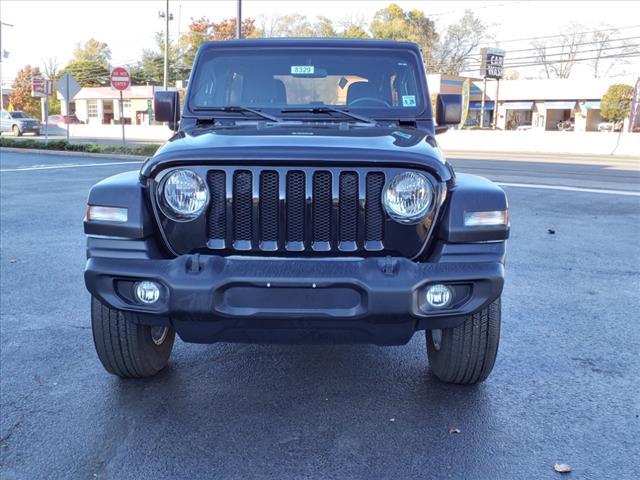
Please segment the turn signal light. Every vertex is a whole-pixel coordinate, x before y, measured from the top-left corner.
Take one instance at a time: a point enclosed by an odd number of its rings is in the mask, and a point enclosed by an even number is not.
[[[86,217],[87,221],[99,221],[122,222],[127,222],[128,218],[128,212],[127,208],[89,205],[86,212]]]
[[[507,225],[509,221],[508,210],[498,210],[496,211],[488,211],[466,212],[464,214],[464,224],[466,227],[487,226],[496,226]]]

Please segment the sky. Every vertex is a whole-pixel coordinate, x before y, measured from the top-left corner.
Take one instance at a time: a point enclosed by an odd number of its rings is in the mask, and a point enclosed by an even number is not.
[[[142,49],[153,47],[154,32],[163,31],[164,23],[158,16],[158,11],[165,11],[165,0],[101,0],[69,1],[1,0],[0,5],[0,20],[13,26],[1,26],[2,50],[9,51],[9,58],[2,60],[2,81],[5,86],[11,83],[17,70],[27,64],[42,66],[47,58],[56,58],[61,68],[68,62],[77,43],[93,37],[108,44],[112,52],[112,65],[134,63],[139,58]],[[492,27],[493,36],[507,52],[507,62],[510,51],[530,47],[530,40],[517,40],[562,33],[562,27],[573,21],[584,25],[588,31],[600,28],[603,23],[620,29],[624,36],[640,38],[640,1],[472,1],[400,0],[395,2],[405,10],[420,9],[434,20],[439,32],[456,21],[469,9]],[[261,18],[279,14],[298,13],[312,18],[323,14],[335,21],[347,18],[370,19],[376,11],[387,6],[391,1],[357,0],[242,0],[243,17]],[[169,24],[172,36],[187,30],[190,19],[206,16],[213,20],[235,17],[236,0],[170,0],[170,10],[175,19]],[[634,58],[631,63],[615,66],[610,75],[640,75],[640,58]],[[575,70],[577,75],[588,75],[586,67]]]

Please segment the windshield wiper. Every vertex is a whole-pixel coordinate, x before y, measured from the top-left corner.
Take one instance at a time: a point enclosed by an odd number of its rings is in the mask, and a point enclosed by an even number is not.
[[[359,121],[375,125],[377,122],[373,119],[352,113],[347,110],[337,108],[330,106],[323,105],[323,106],[312,107],[294,108],[286,108],[281,110],[282,113],[311,113],[315,114],[324,113],[330,113],[334,112],[339,113],[352,118]]]
[[[216,111],[234,113],[251,113],[253,114],[274,122],[282,122],[281,118],[262,112],[258,110],[247,107],[241,106],[222,106],[220,107],[197,107],[193,109],[196,111],[202,111],[207,112]]]

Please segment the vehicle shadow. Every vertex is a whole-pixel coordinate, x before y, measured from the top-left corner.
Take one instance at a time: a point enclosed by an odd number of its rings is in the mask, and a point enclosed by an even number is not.
[[[391,468],[404,469],[400,459],[430,457],[445,458],[456,437],[464,431],[467,438],[491,440],[495,423],[492,419],[490,384],[473,387],[452,386],[441,383],[427,371],[424,337],[419,333],[408,346],[383,348],[366,345],[281,346],[265,345],[246,345],[178,346],[176,359],[155,378],[138,381],[114,380],[114,385],[106,391],[120,415],[114,419],[116,429],[124,422],[146,425],[149,415],[162,434],[149,439],[158,448],[170,448],[194,462],[211,466],[225,478],[254,475],[261,467],[277,476],[294,470],[303,476],[325,462],[344,465],[348,472],[367,472],[368,478],[376,478]],[[205,458],[193,458],[194,445],[208,453]],[[148,447],[139,446],[149,455]]]

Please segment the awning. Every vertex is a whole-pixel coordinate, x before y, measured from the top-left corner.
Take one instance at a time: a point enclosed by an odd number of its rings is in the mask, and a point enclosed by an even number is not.
[[[548,110],[552,109],[565,110],[570,110],[574,109],[576,105],[576,101],[556,101],[552,102],[544,102],[544,107]]]
[[[600,101],[587,101],[583,103],[583,108],[587,110],[592,109],[600,109]]]
[[[470,102],[469,103],[469,110],[481,110],[482,101],[472,101]],[[495,105],[494,101],[487,101],[489,100],[485,101],[485,110],[494,110],[494,105]]]
[[[506,109],[509,110],[532,110],[534,102],[506,102],[501,105]]]

